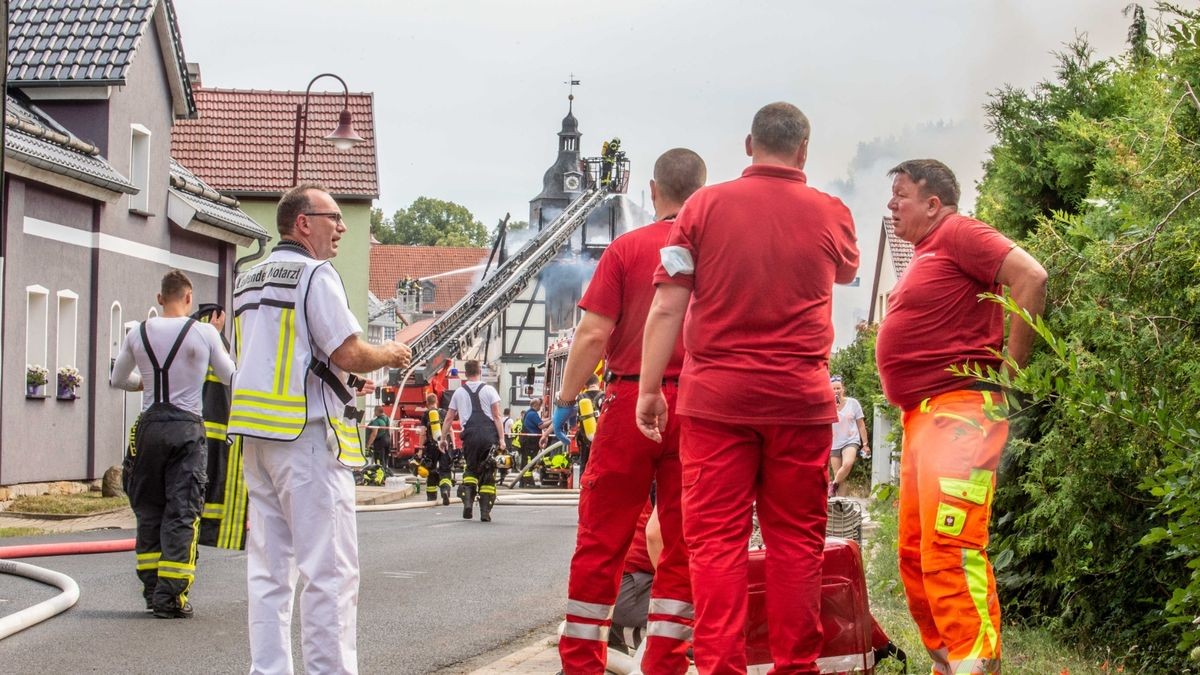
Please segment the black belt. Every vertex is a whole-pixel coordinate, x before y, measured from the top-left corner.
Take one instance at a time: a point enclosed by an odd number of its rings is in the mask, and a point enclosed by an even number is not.
[[[630,375],[622,375],[610,372],[606,372],[604,378],[605,383],[626,381],[627,382],[639,382],[640,376],[636,374]],[[678,384],[678,377],[664,377],[661,384]]]

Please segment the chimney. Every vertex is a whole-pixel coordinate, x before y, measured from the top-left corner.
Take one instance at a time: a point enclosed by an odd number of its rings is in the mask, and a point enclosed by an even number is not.
[[[187,68],[187,73],[193,89],[200,89],[202,86],[201,73],[200,64],[193,62],[189,62],[186,64]]]

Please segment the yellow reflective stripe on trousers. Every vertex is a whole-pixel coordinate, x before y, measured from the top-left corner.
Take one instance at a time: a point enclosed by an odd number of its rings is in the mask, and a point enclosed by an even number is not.
[[[444,486],[448,487],[452,486],[452,482],[450,478],[441,478],[439,482],[439,486]]]
[[[227,424],[207,420],[204,422],[206,433],[206,437],[220,441],[226,440],[228,433],[228,428]]]
[[[998,646],[999,638],[991,620],[988,604],[988,583],[987,562],[981,551],[970,549],[963,549],[963,567],[969,594],[977,611],[980,627],[976,640],[969,655],[955,669],[956,673],[971,673],[975,664],[980,658],[986,642],[990,646],[988,657],[994,657]],[[967,670],[961,670],[965,666]]]
[[[207,370],[205,381],[214,383],[221,384],[221,380],[216,376],[214,368],[210,365]]]
[[[202,518],[219,519],[224,516],[225,506],[221,503],[205,503],[201,515]]]
[[[465,476],[462,481],[464,485],[465,484],[478,485],[478,479],[473,476]]]
[[[136,569],[140,571],[145,570],[157,569],[159,566],[159,560],[161,556],[161,552],[149,552],[136,554],[137,562]]]
[[[479,494],[496,494],[496,489],[495,485],[483,485],[479,487]]]
[[[242,549],[245,533],[246,512],[248,497],[244,482],[242,467],[242,437],[235,437],[234,442],[230,445],[225,478],[225,501],[223,505],[225,513],[218,530],[217,543],[218,548],[233,549]]]

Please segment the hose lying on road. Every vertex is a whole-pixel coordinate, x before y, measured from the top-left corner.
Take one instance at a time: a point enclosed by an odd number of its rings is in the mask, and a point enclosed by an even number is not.
[[[62,592],[55,596],[23,610],[0,618],[0,640],[27,628],[33,626],[70,608],[79,600],[80,592],[77,583],[69,577],[63,574],[28,564],[10,560],[0,560],[0,574],[8,574],[20,576],[58,587]]]
[[[42,544],[21,545],[0,547],[0,559],[4,559],[99,553],[132,551],[135,546],[135,538],[128,539]]]

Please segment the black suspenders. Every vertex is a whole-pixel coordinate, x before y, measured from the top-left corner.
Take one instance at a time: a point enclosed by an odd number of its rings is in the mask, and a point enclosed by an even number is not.
[[[149,342],[146,327],[146,322],[141,322],[140,333],[144,348],[151,362],[153,370],[155,394],[155,403],[170,403],[169,374],[169,369],[191,327],[196,322],[193,318],[189,318],[175,341],[164,363],[160,366]]]

